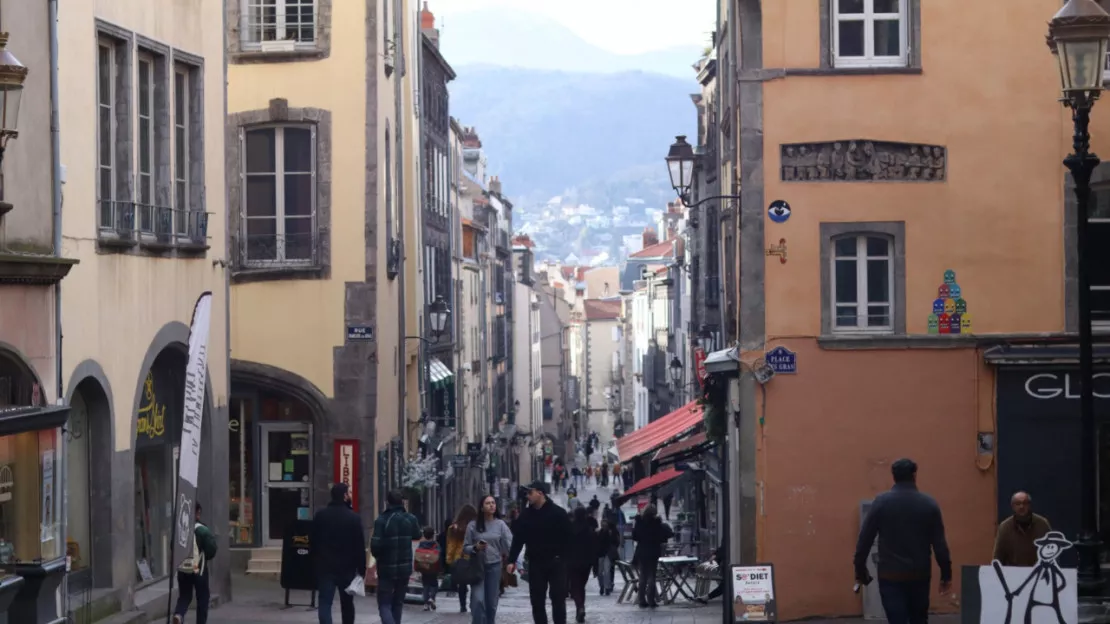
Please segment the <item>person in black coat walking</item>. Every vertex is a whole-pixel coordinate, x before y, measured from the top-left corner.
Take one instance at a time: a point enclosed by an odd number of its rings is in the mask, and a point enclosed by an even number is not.
[[[354,598],[345,590],[357,576],[366,577],[366,544],[362,521],[359,515],[351,509],[349,487],[344,483],[338,483],[331,488],[331,503],[315,513],[310,535],[310,550],[317,576],[318,592],[318,618],[320,624],[332,624],[332,609],[335,593],[339,594],[342,624],[354,624],[355,618]]]
[[[664,544],[674,536],[673,530],[660,519],[655,505],[648,505],[637,520],[631,536],[637,545],[636,557],[639,570],[639,607],[657,607],[656,584],[656,576],[658,561],[662,554]]]
[[[567,569],[569,588],[569,592],[576,606],[576,621],[580,623],[585,621],[585,610],[586,586],[592,569],[597,562],[598,541],[596,531],[596,521],[592,522],[585,508],[579,505],[574,511],[571,526],[571,538],[569,546]]]

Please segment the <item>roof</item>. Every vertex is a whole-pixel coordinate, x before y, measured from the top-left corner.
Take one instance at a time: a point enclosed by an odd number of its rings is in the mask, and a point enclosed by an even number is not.
[[[575,274],[575,267],[571,266],[563,266],[559,269],[562,275],[565,279],[571,279]]]
[[[691,432],[702,423],[702,408],[695,400],[617,440],[617,449],[621,463],[627,462],[658,448],[669,442],[674,441]]]
[[[665,446],[658,450],[651,461],[660,462],[670,459],[673,459],[680,455],[693,451],[704,445],[708,445],[707,433],[703,431],[683,440]]]
[[[672,467],[645,478],[638,481],[630,488],[621,494],[621,498],[626,498],[636,494],[654,489],[671,481],[683,475],[683,472]]]
[[[681,247],[681,239],[675,237],[647,247],[630,255],[629,258],[674,258],[676,247]]]
[[[620,317],[621,311],[621,302],[619,299],[615,300],[608,300],[588,299],[583,302],[585,314],[587,320],[614,320]]]

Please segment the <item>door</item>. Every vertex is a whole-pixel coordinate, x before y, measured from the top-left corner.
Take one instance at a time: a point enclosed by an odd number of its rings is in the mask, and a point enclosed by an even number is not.
[[[313,508],[311,497],[312,454],[312,431],[310,425],[301,423],[260,423],[260,435],[263,479],[261,516],[262,522],[262,543],[267,546],[280,546],[286,528],[295,520],[310,520]]]

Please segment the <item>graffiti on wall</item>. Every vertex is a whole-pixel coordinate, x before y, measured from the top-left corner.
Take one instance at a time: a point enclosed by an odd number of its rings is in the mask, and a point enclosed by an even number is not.
[[[963,297],[962,289],[956,280],[956,272],[950,269],[944,272],[943,283],[938,287],[937,296],[932,305],[932,311],[928,318],[928,334],[968,334],[973,333],[972,318],[968,310],[968,303]]]

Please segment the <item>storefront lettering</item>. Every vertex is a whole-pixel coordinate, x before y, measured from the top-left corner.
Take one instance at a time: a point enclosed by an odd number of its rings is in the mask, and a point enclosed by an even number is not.
[[[230,419],[228,425],[230,431],[233,432],[238,433],[240,428],[240,424],[238,419]]]
[[[158,404],[154,386],[154,378],[152,372],[148,372],[144,385],[144,404],[138,409],[137,426],[137,437],[145,437],[149,439],[155,439],[164,436],[166,424],[165,420],[166,406]]]
[[[1056,399],[1062,396],[1066,399],[1079,399],[1080,382],[1073,379],[1071,374],[1040,373],[1030,376],[1025,383],[1025,391],[1031,397],[1044,400]],[[1110,379],[1110,373],[1094,373],[1095,386],[1093,393],[1096,398],[1103,399],[1110,399],[1110,391],[1098,391],[1098,380]]]

